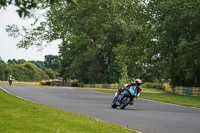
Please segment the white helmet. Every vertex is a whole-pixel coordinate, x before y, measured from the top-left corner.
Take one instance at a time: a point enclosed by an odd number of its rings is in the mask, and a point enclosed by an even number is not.
[[[135,82],[139,87],[142,83],[141,79],[136,79]]]

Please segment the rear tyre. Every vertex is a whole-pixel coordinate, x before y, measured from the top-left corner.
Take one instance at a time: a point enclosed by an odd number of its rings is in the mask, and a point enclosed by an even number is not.
[[[9,81],[10,87],[12,83],[12,82],[10,79]]]

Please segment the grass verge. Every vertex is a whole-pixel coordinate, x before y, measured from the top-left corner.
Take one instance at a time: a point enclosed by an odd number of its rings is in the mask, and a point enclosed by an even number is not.
[[[23,100],[9,94],[0,89],[0,132],[7,133],[12,133],[10,132],[17,133],[95,133],[117,133],[121,132],[126,133],[135,133],[135,132],[112,124],[98,121],[92,118],[77,114],[65,111],[59,109],[38,104]]]
[[[186,96],[178,95],[174,95],[170,93],[168,93],[164,91],[156,89],[144,89],[144,90],[141,94],[141,96],[142,98],[154,100],[163,102],[175,104],[180,105],[192,107],[195,107],[200,108],[200,97],[194,96]]]
[[[13,81],[12,84],[12,86],[39,86],[39,82],[23,82],[17,81]],[[9,82],[7,81],[0,81],[0,85],[9,85]]]

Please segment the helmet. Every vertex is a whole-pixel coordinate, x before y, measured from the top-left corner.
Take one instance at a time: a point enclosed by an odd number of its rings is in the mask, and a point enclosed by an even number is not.
[[[139,79],[136,79],[135,82],[139,87],[142,83],[143,82]]]

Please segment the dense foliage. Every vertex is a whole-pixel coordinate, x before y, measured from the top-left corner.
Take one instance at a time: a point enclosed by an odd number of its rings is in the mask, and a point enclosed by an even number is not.
[[[45,69],[45,73],[47,74],[50,79],[55,79],[56,77],[56,76],[55,72],[51,69]]]
[[[55,55],[45,55],[45,59],[44,64],[45,68],[51,69],[55,71],[59,71],[60,64],[59,61],[59,56]]]
[[[55,55],[45,55],[45,61],[38,61],[30,60],[32,61],[27,61],[23,59],[15,60],[17,59],[9,59],[7,62],[8,65],[23,64],[29,62],[35,65],[39,68],[43,70],[47,69],[51,69],[55,71],[58,71],[59,69],[59,64],[60,66],[59,60],[59,56]]]
[[[30,13],[31,9],[40,8],[38,7],[43,6],[47,4],[55,4],[53,3],[58,2],[58,0],[1,0],[0,3],[0,10],[3,7],[4,8],[10,5],[13,5],[19,8],[16,11],[20,17],[26,17],[30,15]],[[76,0],[65,0],[66,2],[76,4]]]
[[[13,68],[13,78],[14,76],[15,80],[20,81],[28,81],[26,82],[35,81],[41,81],[43,79],[48,79],[48,76],[46,75],[45,74],[42,70],[37,68],[34,64],[30,63],[26,63],[24,64],[14,65]]]
[[[181,0],[177,1],[171,0],[150,0],[146,9],[145,8],[146,12],[143,12],[143,19],[143,26],[145,27],[144,34],[141,38],[144,45],[143,44],[142,50],[146,52],[147,63],[154,67],[158,73],[164,73],[163,78],[170,79],[172,85],[196,86],[200,86],[200,51],[200,31],[198,30],[200,26],[200,2],[197,0]]]
[[[18,46],[25,48],[34,45],[41,45],[40,43],[36,43],[35,40],[45,40],[48,42],[58,39],[62,40],[60,47],[60,52],[61,74],[65,79],[77,79],[81,82],[86,83],[104,83],[127,82],[135,78],[141,78],[145,81],[170,81],[171,85],[200,86],[200,58],[199,54],[200,48],[200,31],[198,30],[200,25],[200,4],[199,0],[181,0],[177,1],[171,0],[149,0],[148,2],[144,0],[128,0],[124,1],[118,0],[77,0],[76,5],[61,0],[55,4],[51,5],[45,17],[46,21],[39,23],[41,24],[32,30],[23,29],[21,30],[15,26],[8,27],[7,30],[12,37],[18,34],[23,35],[23,39]]]
[[[5,81],[9,79],[9,76],[12,72],[12,68],[10,67],[5,63],[1,60],[1,57],[0,59],[0,80],[1,80]]]
[[[12,75],[13,79],[19,81],[28,81],[26,82],[34,81],[38,81],[50,79],[54,79],[57,77],[58,73],[56,70],[57,69],[52,70],[53,68],[45,66],[45,62],[43,61],[27,61],[23,59],[15,60],[17,59],[9,59],[7,63],[6,63],[0,59],[0,80],[2,80],[4,81],[9,79],[9,75]],[[50,56],[50,57],[54,55],[46,55],[46,57]],[[49,62],[55,62],[50,60],[49,60]],[[57,57],[56,55],[55,57]]]
[[[79,7],[72,6],[66,3],[55,4],[47,14],[49,27],[51,28],[52,38],[55,37],[61,38],[63,42],[60,48],[62,71],[64,78],[77,79],[81,82],[88,83],[113,83],[117,82],[122,78],[128,79],[128,77],[139,76],[138,72],[134,71],[138,68],[130,69],[133,65],[140,66],[135,64],[136,57],[132,51],[134,51],[134,41],[138,32],[139,32],[139,27],[135,24],[136,19],[134,15],[131,17],[125,9],[133,9],[139,3],[130,1],[132,0],[122,2],[120,0],[114,1],[101,1],[97,0],[95,1],[77,1]],[[127,75],[124,78],[124,74]]]
[[[9,59],[8,61],[8,65],[22,64],[27,63],[25,62],[30,62],[37,66],[39,68],[43,70],[45,69],[45,65],[44,61],[27,61],[23,59],[15,60],[17,59]]]

